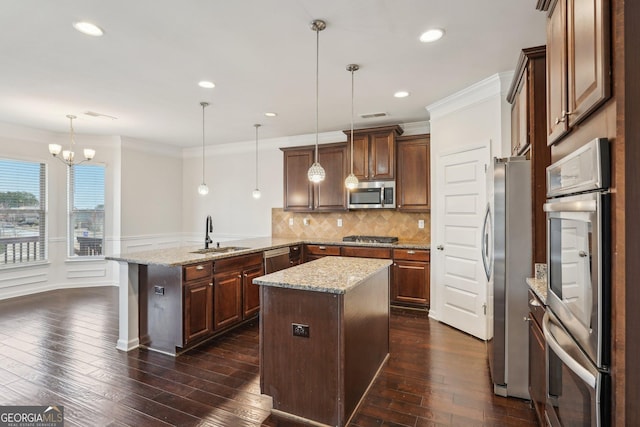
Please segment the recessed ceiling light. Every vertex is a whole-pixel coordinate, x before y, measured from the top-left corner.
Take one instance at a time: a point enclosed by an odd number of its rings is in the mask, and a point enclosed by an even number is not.
[[[405,91],[398,91],[394,93],[394,97],[398,98],[402,98],[407,97],[409,96],[409,92]]]
[[[84,34],[96,37],[103,36],[104,32],[101,28],[94,24],[89,22],[83,21],[73,22],[73,27],[78,31]]]
[[[276,117],[277,115],[277,113],[273,112],[266,112],[263,114],[267,117]]]
[[[419,38],[421,42],[427,43],[436,41],[443,37],[444,33],[444,30],[440,29],[431,29],[421,34],[420,38]]]
[[[215,87],[215,85],[213,82],[209,81],[201,81],[197,84],[201,87],[204,88],[211,89]]]

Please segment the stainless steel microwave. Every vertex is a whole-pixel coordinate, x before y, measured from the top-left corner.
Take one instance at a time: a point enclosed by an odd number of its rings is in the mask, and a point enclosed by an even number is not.
[[[349,190],[349,209],[393,209],[396,207],[395,188],[395,181],[371,181],[369,182],[359,182],[357,188]]]

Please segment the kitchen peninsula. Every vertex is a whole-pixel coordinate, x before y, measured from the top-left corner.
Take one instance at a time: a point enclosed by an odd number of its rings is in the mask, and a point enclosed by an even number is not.
[[[260,315],[260,380],[262,393],[273,397],[273,413],[304,419],[331,426],[345,426],[389,353],[389,272],[390,260],[340,257],[325,257],[314,261],[254,279],[253,283],[260,285],[261,310]]]
[[[140,346],[174,356],[256,317],[260,308],[259,286],[252,283],[252,279],[264,275],[263,254],[273,249],[290,249],[289,266],[329,255],[362,258],[394,259],[391,287],[392,304],[407,301],[411,304],[422,301],[419,297],[428,294],[428,264],[429,242],[400,241],[396,243],[363,243],[329,239],[303,240],[296,238],[263,237],[223,242],[220,248],[214,247],[207,251],[191,246],[177,247],[109,256],[109,260],[118,261],[120,265],[120,317],[118,349],[128,351]],[[403,299],[394,300],[396,293]],[[396,287],[393,280],[399,283]]]

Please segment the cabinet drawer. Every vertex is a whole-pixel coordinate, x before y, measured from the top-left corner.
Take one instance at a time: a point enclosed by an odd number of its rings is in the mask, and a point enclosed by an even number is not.
[[[247,255],[241,255],[228,258],[221,259],[214,262],[214,272],[216,273],[224,271],[236,270],[240,270],[254,265],[261,266],[263,262],[263,252]]]
[[[184,281],[190,281],[205,278],[209,278],[212,273],[212,262],[206,262],[201,264],[185,266],[183,269],[183,273]]]
[[[362,247],[346,246],[341,248],[341,256],[357,257],[370,258],[391,259],[391,249],[385,248]]]
[[[535,320],[540,328],[542,324],[542,319],[544,315],[545,311],[545,307],[531,289],[528,292],[528,302],[529,310]]]
[[[306,250],[307,254],[314,255],[321,255],[340,256],[340,246],[318,245],[307,245]]]
[[[393,258],[398,259],[416,261],[430,261],[430,250],[398,249],[393,249]]]

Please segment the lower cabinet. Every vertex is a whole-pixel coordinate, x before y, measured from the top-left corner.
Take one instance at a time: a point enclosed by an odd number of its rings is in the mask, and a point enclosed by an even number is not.
[[[541,328],[543,315],[545,310],[544,306],[533,292],[529,291],[529,308],[530,312],[529,319],[529,392],[532,404],[538,417],[539,425],[545,425],[545,421],[546,388],[547,384],[546,377],[546,349],[544,336]]]
[[[213,325],[212,321],[213,309],[213,285],[210,279],[187,284],[184,285],[184,310],[183,314],[184,338],[185,344],[197,341],[209,335],[213,332]]]
[[[257,314],[259,310],[259,287],[252,283],[253,278],[263,275],[262,253],[243,256],[239,256],[215,261],[213,279],[213,326],[215,331],[227,328],[236,324]]]
[[[410,306],[422,308],[428,308],[430,303],[430,252],[426,250],[393,249],[393,259],[391,284],[390,297],[391,304],[396,305]]]
[[[318,245],[308,244],[310,245],[305,245],[305,262],[311,261],[326,256],[341,256],[341,251],[340,246]]]

